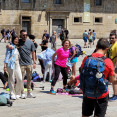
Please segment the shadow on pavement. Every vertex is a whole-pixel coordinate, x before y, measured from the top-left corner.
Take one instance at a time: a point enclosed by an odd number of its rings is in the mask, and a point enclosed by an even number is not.
[[[41,91],[39,92],[49,94],[49,91]]]
[[[82,98],[83,100],[83,96],[73,96],[71,97],[75,97]]]

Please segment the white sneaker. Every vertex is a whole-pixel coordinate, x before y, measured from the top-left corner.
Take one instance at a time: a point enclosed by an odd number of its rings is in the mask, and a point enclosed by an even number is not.
[[[19,99],[21,96],[20,95],[16,95],[16,99]]]
[[[26,99],[26,95],[25,94],[21,94],[21,99]]]
[[[13,93],[10,98],[12,99],[10,100],[16,100],[16,97]]]
[[[27,93],[27,98],[36,98],[36,96],[35,96],[31,93]]]

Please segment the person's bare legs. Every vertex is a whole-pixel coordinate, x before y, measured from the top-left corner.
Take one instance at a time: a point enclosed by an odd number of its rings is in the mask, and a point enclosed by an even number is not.
[[[72,67],[72,75],[75,76],[76,76],[76,62],[75,62]]]

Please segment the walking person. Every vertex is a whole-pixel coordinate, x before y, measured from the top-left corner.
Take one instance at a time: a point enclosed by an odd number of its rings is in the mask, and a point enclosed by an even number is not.
[[[44,32],[42,38],[43,39],[45,35],[47,41],[49,41],[50,37],[50,36],[47,32],[47,30],[44,30]]]
[[[56,51],[56,44],[57,38],[56,31],[53,31],[53,33],[51,37],[51,48]]]
[[[93,35],[91,31],[90,34],[88,36],[89,44],[88,49],[90,47],[91,49],[93,40]]]
[[[1,42],[3,38],[5,43],[6,43],[6,32],[4,27],[1,31],[2,37],[2,39],[0,41]]]
[[[96,38],[96,33],[94,29],[92,33],[93,33],[93,46]]]
[[[42,52],[48,48],[48,39],[47,41],[46,36],[44,36],[40,45],[42,50]],[[44,61],[40,59],[39,59],[38,59],[41,66],[41,71],[44,77],[45,68],[44,63]]]
[[[21,69],[23,81],[24,79],[25,73],[26,71],[27,79],[27,98],[35,98],[35,96],[31,93],[30,89],[31,91],[31,87],[32,73],[32,69],[35,69],[36,67],[35,51],[35,47],[33,42],[31,40],[27,39],[27,34],[26,30],[21,30],[20,32],[20,36],[21,40],[20,38],[19,43],[18,47],[19,46],[18,50],[19,50],[20,57],[19,61]],[[24,88],[23,86],[21,93],[22,91],[21,98],[24,99],[26,98],[26,96],[24,92]],[[9,46],[7,47],[12,49],[12,46]],[[32,55],[32,59],[31,57],[30,55]],[[32,62],[33,59],[33,63]],[[33,68],[32,66],[33,65]]]
[[[62,29],[60,33],[60,40],[63,41],[64,39],[64,30]]]
[[[6,32],[6,36],[9,43],[10,43],[10,34],[11,36],[10,31],[8,27],[8,30]]]
[[[109,47],[109,43],[107,39],[104,39],[102,38],[98,40],[96,48],[97,51],[90,56],[86,56],[83,61],[81,66],[80,81],[80,88],[82,89],[83,93],[82,111],[82,117],[88,117],[92,115],[94,112],[94,116],[97,117],[105,117],[106,112],[108,103],[108,97],[109,91],[107,86],[104,82],[104,78],[105,79],[109,78],[109,81],[114,83],[117,84],[117,80],[114,76],[114,68],[113,64],[111,60],[105,57],[105,55]],[[98,66],[100,73],[95,70],[95,68],[97,65],[98,64]],[[105,64],[100,64],[99,66],[98,62],[99,63],[100,58],[101,59],[100,63],[101,61],[102,63],[102,59]],[[101,70],[100,68],[101,65]],[[94,62],[95,60],[95,64]],[[92,71],[93,70],[95,71]]]
[[[35,49],[35,57],[37,60],[36,56],[36,52],[38,45],[35,40],[35,36],[33,35],[28,35],[30,40],[34,43]]]
[[[22,80],[22,75],[19,63],[19,53],[17,49],[17,47],[19,40],[17,36],[15,37],[13,37],[11,45],[13,48],[14,49],[11,49],[7,48],[6,53],[6,55],[4,63],[4,72],[5,72],[7,71],[9,75],[8,80],[9,87],[10,91],[10,98],[14,100],[20,97],[21,95],[21,91],[23,87]],[[15,75],[16,77],[16,85],[14,89],[15,79]]]
[[[88,34],[86,29],[85,32],[83,34],[84,46],[84,48],[87,48],[87,42]]]
[[[55,70],[54,79],[52,80],[50,92],[48,93],[52,94],[56,94],[55,90],[54,92],[54,87],[58,79],[60,72],[62,73],[63,77],[63,89],[66,90],[67,81],[68,77],[66,67],[67,58],[69,57],[69,49],[67,49],[71,46],[71,42],[69,40],[65,40],[62,42],[62,46],[64,47],[59,48],[55,53],[52,58],[52,60],[54,67]],[[54,65],[54,62],[55,56],[57,56],[57,58]]]
[[[64,31],[65,35],[65,39],[68,39],[68,36],[69,32],[65,27]]]

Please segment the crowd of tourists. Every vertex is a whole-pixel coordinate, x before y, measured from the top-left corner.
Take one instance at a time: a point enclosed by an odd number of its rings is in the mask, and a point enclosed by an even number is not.
[[[112,101],[117,100],[117,78],[116,80],[117,72],[117,31],[115,30],[111,31],[109,36],[109,40],[104,38],[99,39],[97,42],[96,47],[94,51],[91,55],[85,57],[82,62],[81,66],[79,69],[80,76],[76,76],[76,64],[78,56],[79,51],[81,51],[79,47],[72,44],[68,38],[69,31],[67,29],[61,30],[60,37],[62,46],[58,49],[56,48],[57,36],[56,31],[53,31],[51,37],[45,29],[43,34],[40,46],[42,50],[41,54],[46,53],[44,52],[50,51],[48,47],[48,43],[51,42],[51,58],[48,53],[46,57],[46,61],[40,58],[37,58],[36,54],[36,50],[38,45],[35,41],[35,35],[27,35],[26,30],[20,30],[20,38],[14,33],[10,42],[6,47],[6,53],[4,63],[4,73],[8,73],[8,84],[2,78],[5,77],[1,72],[0,76],[2,80],[5,88],[5,85],[9,87],[10,97],[13,100],[20,98],[24,99],[29,98],[36,98],[31,91],[32,70],[36,68],[36,61],[39,59],[43,76],[44,82],[45,82],[48,68],[50,74],[49,79],[51,83],[49,94],[56,94],[54,88],[61,72],[63,79],[63,92],[67,92],[69,90],[67,86],[68,86],[67,79],[68,81],[68,76],[67,63],[71,64],[72,71],[71,78],[69,83],[80,81],[80,86],[79,84],[80,89],[83,94],[82,113],[82,117],[90,116],[94,113],[94,117],[105,117],[106,112],[108,103],[108,100]],[[84,48],[91,48],[94,44],[96,37],[96,33],[94,29],[92,33],[90,28],[88,33],[86,29],[83,34]],[[108,80],[112,84],[113,88],[113,93],[114,91],[113,97],[109,98]],[[27,81],[27,96],[25,95],[24,90],[24,78],[26,73]],[[6,35],[5,31],[2,35],[3,36],[1,40],[4,38],[5,42]],[[14,32],[9,31],[9,35]],[[52,73],[52,69],[54,69],[53,76]],[[26,37],[29,36],[29,39]],[[88,43],[87,45],[87,41],[89,41]],[[15,83],[15,88],[14,86]]]

